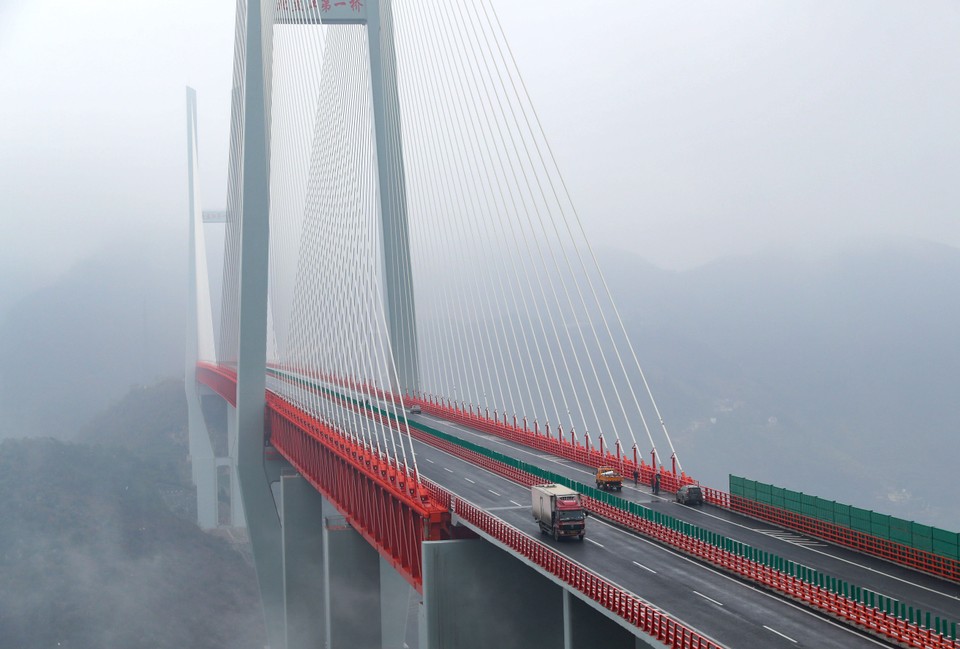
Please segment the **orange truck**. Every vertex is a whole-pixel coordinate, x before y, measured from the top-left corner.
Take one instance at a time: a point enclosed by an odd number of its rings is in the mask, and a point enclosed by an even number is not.
[[[598,489],[622,491],[623,477],[616,468],[608,466],[602,466],[597,468],[596,477],[596,485]]]

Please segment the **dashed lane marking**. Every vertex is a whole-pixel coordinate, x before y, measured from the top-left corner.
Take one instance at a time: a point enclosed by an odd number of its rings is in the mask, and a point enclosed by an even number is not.
[[[450,473],[454,473],[454,471],[446,467],[443,467],[444,470]]]
[[[588,538],[583,539],[589,542],[602,548],[605,546],[589,538]]]
[[[724,605],[720,602],[699,592],[694,590],[693,593],[719,606],[723,606]]]
[[[501,494],[491,489],[488,489],[489,492],[495,496],[500,497],[501,495]]]
[[[472,484],[476,484],[476,481],[473,480],[469,478],[463,478],[468,482]]]
[[[797,643],[797,641],[774,629],[766,625],[763,625],[764,628],[778,635],[795,644]]]
[[[639,563],[636,561],[632,561],[633,564],[637,566],[654,574],[656,574],[656,571],[644,565]]]

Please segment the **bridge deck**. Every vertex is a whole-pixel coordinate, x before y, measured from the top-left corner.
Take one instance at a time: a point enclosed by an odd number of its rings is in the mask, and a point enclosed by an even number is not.
[[[687,626],[725,646],[733,648],[807,646],[846,648],[886,646],[853,630],[823,618],[799,606],[789,603],[654,543],[595,518],[589,519],[587,539],[583,542],[565,540],[557,541],[539,534],[530,514],[529,489],[420,442],[415,442],[421,472],[430,479],[522,530],[526,531],[570,558],[650,602]]]
[[[707,505],[701,508],[685,507],[674,502],[672,494],[653,496],[647,487],[636,488],[627,481],[620,495],[625,499],[636,502],[678,518],[840,578],[953,621],[960,621],[960,585],[956,584],[816,539],[799,534],[725,510]],[[511,442],[427,415],[413,415],[411,419],[424,422],[447,433],[587,484],[592,484],[593,469]],[[616,573],[599,572],[606,577],[618,582]],[[529,523],[528,512],[524,512],[524,523]]]

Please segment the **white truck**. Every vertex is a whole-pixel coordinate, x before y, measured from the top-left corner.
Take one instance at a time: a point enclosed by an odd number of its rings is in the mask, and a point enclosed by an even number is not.
[[[577,536],[582,541],[585,535],[585,525],[586,513],[581,504],[579,494],[575,491],[564,486],[556,484],[544,484],[531,486],[533,517],[538,524],[542,533],[551,534],[556,541],[562,537],[568,537]]]

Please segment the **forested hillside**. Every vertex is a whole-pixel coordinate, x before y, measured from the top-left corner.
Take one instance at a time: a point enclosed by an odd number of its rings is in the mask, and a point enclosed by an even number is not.
[[[184,401],[181,382],[170,381],[148,389],[139,388],[87,426],[76,444],[52,439],[7,439],[0,444],[0,647],[5,649],[138,647],[167,648],[263,648],[265,641],[254,572],[242,556],[221,539],[201,532],[189,517],[174,515],[159,494],[161,489],[187,489]]]

